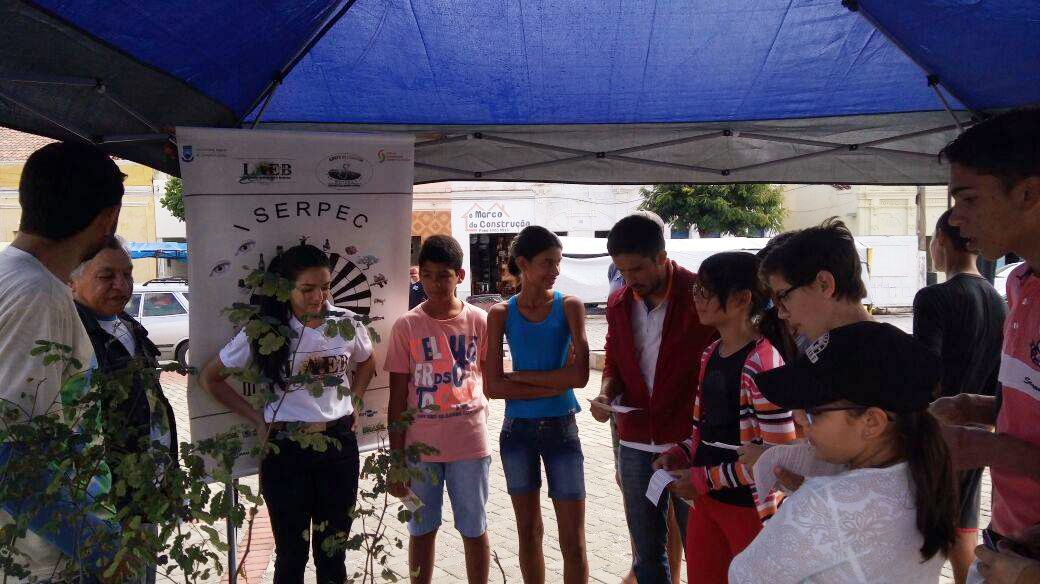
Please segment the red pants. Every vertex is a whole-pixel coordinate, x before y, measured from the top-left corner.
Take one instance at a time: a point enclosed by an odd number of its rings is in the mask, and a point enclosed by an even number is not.
[[[689,584],[726,584],[728,568],[732,559],[751,543],[763,525],[755,508],[738,506],[722,503],[706,495],[698,498],[694,507],[689,510],[686,533],[685,551]]]

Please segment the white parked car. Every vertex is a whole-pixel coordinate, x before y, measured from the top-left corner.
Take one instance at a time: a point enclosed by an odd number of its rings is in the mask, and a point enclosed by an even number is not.
[[[993,284],[996,290],[1005,301],[1007,300],[1007,295],[1006,290],[1007,280],[1013,270],[1021,265],[1024,262],[1015,262],[1002,267],[995,275]]]
[[[189,324],[189,295],[187,282],[182,279],[155,279],[141,284],[135,284],[133,294],[125,309],[128,314],[138,320],[148,332],[150,340],[161,350],[160,360],[176,360],[187,365],[189,345],[188,340]]]

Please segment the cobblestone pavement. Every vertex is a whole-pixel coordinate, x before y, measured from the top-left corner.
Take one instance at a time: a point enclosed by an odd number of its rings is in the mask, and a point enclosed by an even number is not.
[[[585,400],[597,394],[601,379],[599,371],[593,371],[588,385],[576,391],[585,411],[578,415],[580,435],[585,456],[586,500],[586,532],[591,582],[618,584],[629,569],[630,549],[619,489],[614,480],[613,458],[608,425],[598,423],[588,414]],[[501,582],[503,572],[508,583],[522,583],[518,564],[516,524],[498,455],[498,431],[501,426],[504,407],[499,400],[491,405],[490,428],[492,451],[489,500],[487,507],[490,543],[501,564],[501,570],[492,562],[492,583]],[[450,501],[445,496],[444,524],[438,536],[434,582],[449,584],[466,582],[462,539],[451,523]],[[557,535],[557,525],[552,505],[543,490],[542,513],[545,529],[546,583],[562,583],[562,564]],[[181,441],[189,439],[185,385],[182,377],[166,374],[164,378],[164,388],[176,411]],[[591,349],[602,350],[607,325],[603,316],[588,317],[587,328]],[[406,549],[394,549],[387,565],[399,575],[406,575]],[[984,476],[981,524],[987,524],[990,516],[989,473]],[[390,532],[407,544],[407,530],[393,518],[389,522]],[[912,321],[908,314],[882,318],[906,330]],[[361,564],[362,555],[356,553],[348,555],[348,573]],[[273,581],[273,556],[261,580],[265,584]],[[953,583],[947,564],[941,582]],[[306,582],[316,582],[313,567],[309,567]],[[255,476],[243,480],[255,485]],[[681,571],[685,582],[685,565]]]

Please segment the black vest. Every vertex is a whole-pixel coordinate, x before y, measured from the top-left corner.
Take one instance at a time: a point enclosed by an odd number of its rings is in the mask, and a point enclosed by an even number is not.
[[[106,405],[106,411],[118,413],[119,430],[105,426],[107,435],[116,437],[108,447],[120,452],[140,452],[150,434],[152,423],[152,414],[147,395],[149,390],[165,412],[171,437],[170,456],[173,461],[178,461],[178,451],[174,412],[159,383],[157,358],[161,353],[150,340],[144,327],[123,311],[117,317],[133,336],[136,347],[136,355],[130,355],[123,343],[109,333],[99,324],[98,316],[77,301],[76,307],[93,346],[97,362],[97,372],[107,375],[117,375],[128,368],[136,370],[129,373],[129,392],[126,398]]]

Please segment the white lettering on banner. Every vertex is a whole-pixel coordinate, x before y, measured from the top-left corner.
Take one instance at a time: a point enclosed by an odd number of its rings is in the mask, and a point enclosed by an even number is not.
[[[193,148],[185,154],[192,160],[182,166],[190,250],[191,304],[189,327],[191,366],[200,368],[234,336],[235,330],[222,311],[236,302],[249,302],[250,291],[241,284],[248,271],[269,263],[281,251],[305,241],[324,250],[332,266],[331,302],[337,307],[368,317],[381,342],[373,338],[374,359],[381,364],[394,319],[407,310],[409,256],[407,247],[411,226],[411,186],[414,175],[412,138],[391,135],[178,128],[178,137]],[[246,422],[216,402],[191,376],[188,396],[192,438],[201,441]],[[363,451],[379,445],[378,427],[385,427],[389,377],[377,369],[362,406],[355,411],[360,426],[359,445]],[[257,472],[257,461],[242,457],[232,473],[242,477]],[[257,395],[259,388],[228,379],[244,395]],[[207,156],[218,151],[224,156]]]

